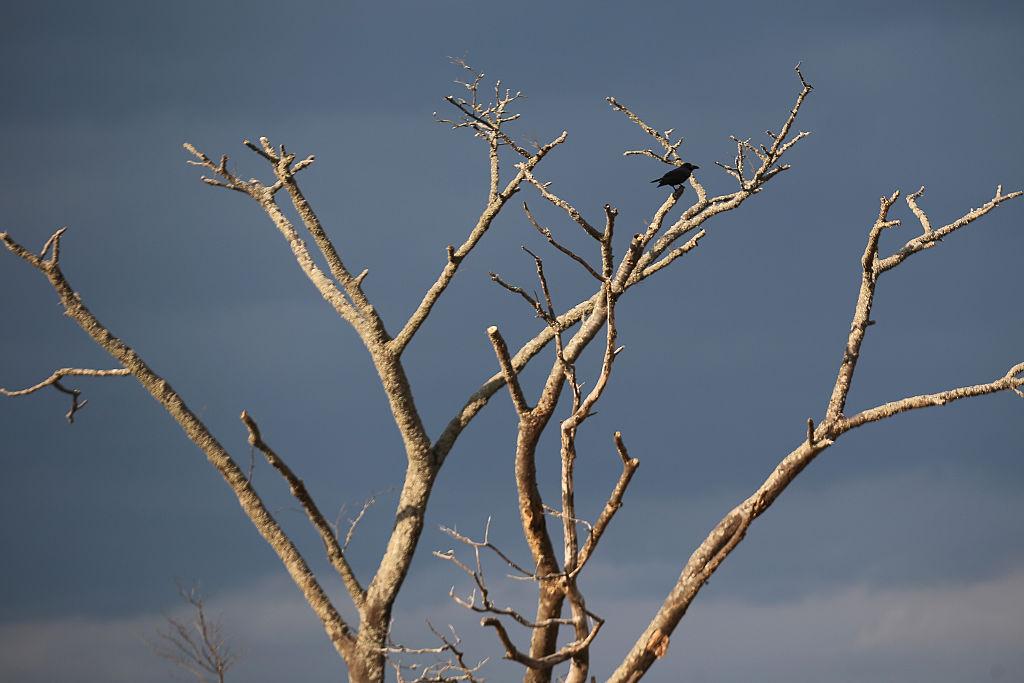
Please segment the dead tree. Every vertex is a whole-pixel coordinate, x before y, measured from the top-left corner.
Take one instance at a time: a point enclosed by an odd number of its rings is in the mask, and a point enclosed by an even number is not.
[[[221,474],[253,524],[278,555],[347,666],[351,682],[383,682],[389,657],[405,654],[434,654],[443,660],[424,668],[395,666],[399,679],[425,681],[480,680],[479,665],[467,660],[456,637],[440,636],[441,646],[417,649],[398,646],[389,640],[392,610],[419,542],[433,485],[460,435],[496,392],[507,386],[519,421],[514,460],[522,531],[531,555],[529,563],[516,563],[485,535],[482,542],[451,532],[475,554],[475,562],[465,562],[453,551],[439,554],[465,571],[477,588],[473,596],[460,602],[483,615],[482,624],[495,632],[508,658],[524,666],[526,682],[551,681],[556,667],[568,665],[567,681],[582,682],[597,675],[589,671],[589,655],[604,620],[589,610],[577,582],[620,506],[637,464],[618,433],[614,440],[623,471],[596,521],[587,524],[575,517],[575,437],[606,389],[618,351],[615,306],[633,288],[697,249],[715,217],[745,204],[791,166],[783,158],[809,134],[793,127],[812,89],[797,66],[800,90],[780,126],[762,145],[734,136],[734,161],[719,166],[737,183],[731,192],[711,196],[696,176],[689,177],[694,202],[675,213],[686,186],[675,188],[662,202],[642,232],[616,240],[616,208],[604,204],[601,228],[537,176],[543,160],[567,139],[566,132],[543,144],[525,145],[507,130],[520,117],[510,109],[521,95],[495,85],[492,95],[484,96],[481,76],[462,64],[468,76],[463,95],[446,97],[456,115],[440,121],[482,140],[488,158],[489,180],[485,206],[462,244],[448,246],[438,276],[408,319],[389,329],[362,288],[369,271],[350,270],[302,191],[296,176],[314,163],[264,139],[243,143],[271,168],[273,180],[244,179],[229,167],[227,155],[215,160],[186,143],[193,164],[207,170],[204,183],[240,193],[258,204],[283,236],[298,265],[327,304],[358,333],[377,372],[404,447],[407,462],[392,530],[373,576],[358,578],[347,560],[345,548],[294,470],[268,443],[251,415],[243,411],[241,418],[251,443],[282,476],[322,541],[325,554],[343,582],[358,614],[358,624],[344,620],[293,542],[261,500],[245,472],[168,382],[90,312],[60,269],[62,229],[54,233],[38,254],[0,233],[6,248],[46,277],[66,311],[119,365],[111,370],[61,369],[35,386],[8,395],[30,394],[69,376],[131,375],[160,403]],[[554,305],[541,258],[534,256],[542,295],[533,295],[493,274],[494,281],[527,303],[544,324],[537,334],[512,354],[496,326],[486,329],[500,369],[474,392],[435,439],[423,428],[402,356],[469,255],[516,193],[529,186],[596,242],[597,261],[569,249],[522,204],[528,222],[595,282],[593,295],[559,312]],[[1024,363],[991,382],[901,399],[847,415],[845,403],[868,328],[877,284],[883,274],[1022,193],[997,190],[990,201],[937,229],[918,205],[923,188],[905,198],[922,230],[891,256],[878,254],[881,233],[900,224],[889,216],[900,192],[883,197],[863,254],[860,291],[832,395],[819,420],[807,419],[806,439],[780,461],[761,487],[727,514],[685,562],[676,585],[608,681],[637,681],[668,649],[670,635],[705,582],[743,538],[751,524],[816,456],[851,429],[905,412],[990,393],[1012,391],[1023,396]],[[518,574],[536,583],[538,598],[533,618],[491,603],[480,563],[480,552],[494,552]],[[561,421],[561,502],[556,508],[541,499],[536,466],[537,446],[567,387],[572,396],[570,414]],[[621,102],[609,97],[607,102],[654,140],[654,148],[626,151],[675,167],[684,163],[679,151],[684,140],[653,128]],[[531,402],[516,376],[549,345],[555,347],[543,390]],[[602,363],[592,388],[584,395],[575,362],[594,340],[603,339]],[[529,629],[529,642],[519,646],[504,625],[511,620]],[[557,554],[548,518],[560,520],[562,548]],[[293,224],[282,207],[282,197],[295,209],[302,225]],[[328,266],[326,272],[314,260],[303,229]],[[563,628],[573,635],[568,645],[557,646]],[[73,392],[71,416],[82,406]]]
[[[157,631],[158,641],[150,644],[154,653],[195,677],[199,683],[207,683],[211,677],[218,683],[224,683],[227,671],[238,661],[238,657],[224,636],[221,623],[207,614],[204,600],[197,586],[186,588],[179,584],[178,589],[179,595],[194,613],[190,621],[166,617],[167,628]]]

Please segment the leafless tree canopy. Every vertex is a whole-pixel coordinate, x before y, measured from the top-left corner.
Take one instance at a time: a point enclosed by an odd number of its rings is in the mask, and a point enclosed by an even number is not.
[[[238,661],[238,657],[224,636],[221,623],[207,613],[205,602],[197,585],[187,588],[179,584],[178,591],[181,598],[191,609],[193,615],[191,621],[183,621],[170,617],[166,618],[167,626],[157,632],[158,640],[151,644],[155,654],[195,677],[199,683],[207,683],[211,680],[224,683],[227,671]]]
[[[850,411],[846,404],[882,276],[915,255],[941,245],[942,238],[968,226],[1022,192],[1004,193],[1000,186],[988,201],[944,225],[934,224],[920,205],[924,187],[904,197],[916,223],[906,244],[891,254],[878,253],[881,234],[901,226],[894,214],[901,192],[883,196],[860,258],[860,287],[833,389],[819,417],[806,419],[806,438],[785,455],[761,485],[725,515],[684,562],[675,585],[632,646],[602,642],[600,635],[606,616],[592,612],[578,583],[622,503],[639,462],[618,432],[610,445],[621,463],[621,473],[595,521],[578,519],[575,503],[576,438],[608,388],[619,351],[615,310],[622,296],[699,247],[711,222],[768,189],[789,167],[789,152],[810,134],[795,127],[812,89],[797,65],[796,96],[779,123],[761,139],[732,137],[730,162],[717,164],[736,184],[730,193],[710,196],[696,176],[689,178],[690,205],[682,204],[685,185],[665,196],[643,231],[621,239],[616,233],[617,208],[606,204],[591,218],[565,198],[555,194],[542,174],[542,162],[567,139],[566,131],[544,143],[527,144],[509,132],[520,115],[513,110],[521,94],[496,85],[485,90],[483,75],[457,61],[465,77],[460,93],[446,98],[453,114],[438,121],[479,138],[488,161],[489,179],[485,205],[463,242],[440,251],[438,275],[407,320],[388,326],[362,288],[369,271],[350,269],[299,186],[298,175],[315,163],[263,138],[242,143],[268,165],[270,179],[243,179],[228,165],[228,156],[211,157],[188,143],[185,147],[207,184],[241,193],[260,206],[283,237],[296,262],[321,297],[359,335],[378,374],[405,451],[406,463],[391,535],[372,575],[358,577],[346,557],[347,544],[249,412],[240,415],[250,443],[279,473],[322,541],[324,552],[341,579],[358,614],[354,624],[342,617],[297,547],[265,505],[246,472],[164,378],[92,314],[60,269],[62,227],[36,253],[1,233],[6,248],[49,280],[65,311],[118,365],[108,370],[62,368],[35,386],[3,394],[22,397],[51,385],[72,395],[69,421],[85,403],[60,383],[65,377],[133,376],[162,406],[219,471],[260,534],[275,551],[346,665],[351,682],[382,682],[389,667],[400,681],[482,681],[486,664],[465,651],[456,633],[436,629],[429,647],[396,645],[390,637],[392,610],[419,543],[434,482],[464,429],[501,388],[508,388],[518,425],[514,457],[519,513],[530,561],[517,561],[485,532],[478,538],[447,529],[455,548],[434,554],[463,574],[467,583],[451,592],[455,602],[481,615],[481,625],[494,633],[507,658],[521,665],[528,683],[548,682],[556,675],[574,683],[601,678],[618,683],[639,680],[668,650],[672,633],[705,583],[744,537],[753,521],[767,509],[808,464],[850,430],[906,412],[1002,391],[1023,394],[1024,362],[988,382],[893,400],[881,405]],[[486,329],[499,369],[459,406],[440,435],[432,438],[423,426],[402,356],[465,261],[515,195],[522,193],[558,208],[593,244],[589,254],[573,250],[522,201],[523,218],[551,244],[551,255],[526,254],[535,264],[537,285],[510,282],[497,273],[490,275],[497,285],[524,302],[541,323],[538,333],[515,351],[509,348],[497,325]],[[556,420],[560,435],[560,501],[543,501],[536,468],[537,446],[566,392],[570,408]],[[504,563],[512,575],[535,584],[537,599],[532,614],[492,602],[482,556]],[[650,146],[624,153],[652,158],[670,167],[682,166],[681,138],[650,125],[627,105],[609,96],[608,104],[638,128]],[[564,259],[594,286],[592,296],[560,308],[545,276],[545,258]],[[527,363],[549,363],[541,392],[529,396],[517,379]],[[606,651],[623,648],[614,672],[590,671],[590,651],[599,644]],[[599,368],[577,368],[582,352],[595,341],[603,349]],[[283,208],[290,203],[302,224],[293,223]],[[318,265],[312,249],[318,250],[327,270]],[[530,635],[522,639],[513,625]]]

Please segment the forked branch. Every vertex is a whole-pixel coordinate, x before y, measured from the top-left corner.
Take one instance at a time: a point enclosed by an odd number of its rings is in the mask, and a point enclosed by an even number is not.
[[[684,140],[681,136],[674,144],[670,138],[675,129],[669,129],[663,132],[659,132],[636,115],[626,106],[613,97],[607,97],[606,100],[613,109],[626,115],[629,119],[660,144],[663,150],[663,154],[658,154],[649,149],[639,150],[629,150],[624,152],[624,156],[642,155],[656,159],[670,165],[677,166],[683,163],[677,151]]]
[[[664,601],[656,614],[609,680],[613,683],[632,683],[640,679],[654,662],[665,654],[671,634],[706,581],[741,541],[753,520],[763,514],[804,468],[843,434],[851,429],[913,410],[947,404],[958,400],[1011,390],[1024,398],[1024,363],[1016,364],[1003,376],[989,383],[952,389],[938,393],[914,396],[877,406],[847,418],[842,414],[867,328],[871,325],[870,314],[879,275],[902,262],[911,255],[924,249],[922,242],[940,232],[947,234],[979,218],[1003,201],[1022,194],[1002,195],[1000,187],[992,201],[939,230],[929,230],[927,219],[916,205],[920,191],[911,195],[908,205],[921,222],[924,233],[888,259],[878,259],[879,238],[883,230],[898,226],[900,221],[888,218],[889,211],[899,196],[899,191],[880,199],[879,213],[870,230],[862,260],[862,280],[848,339],[824,420],[815,427],[813,419],[807,421],[807,438],[784,458],[756,491],[727,514],[712,530],[686,563],[675,586]]]
[[[681,256],[695,249],[705,235],[701,227],[716,215],[736,209],[750,196],[761,190],[765,184],[790,166],[777,163],[797,140],[807,136],[804,132],[790,139],[789,132],[811,88],[801,76],[802,88],[781,129],[784,133],[771,135],[775,150],[770,167],[751,181],[756,183],[744,190],[709,198],[695,176],[691,175],[690,182],[698,196],[697,202],[683,212],[676,222],[665,228],[666,219],[682,195],[678,192],[671,193],[656,211],[639,242],[646,248],[660,233],[660,238],[650,250],[641,254],[631,268],[619,267],[615,275],[616,287],[626,290],[658,272]],[[436,461],[443,462],[461,432],[505,383],[505,375],[501,371],[486,380],[466,401],[463,406],[451,419],[433,446]],[[535,336],[524,344],[510,359],[513,370],[518,373],[555,338],[554,330],[546,324]],[[603,304],[603,294],[597,293],[585,300],[581,301],[558,317],[558,329],[566,330],[588,317]],[[649,134],[658,132],[612,97],[609,103],[616,109],[623,112]],[[675,242],[691,232],[695,233],[687,243],[678,248],[674,247]],[[665,163],[682,164],[681,159],[671,157]],[[658,134],[664,141],[669,139],[664,135]],[[671,248],[671,253],[662,257]]]
[[[153,371],[134,350],[109,331],[84,304],[81,296],[70,286],[59,265],[59,241],[63,228],[49,242],[52,256],[45,261],[14,241],[5,233],[0,233],[0,239],[9,251],[17,255],[46,277],[58,297],[66,315],[76,322],[93,340],[127,370],[179,425],[185,434],[206,456],[208,460],[220,473],[236,496],[242,508],[259,532],[276,553],[303,594],[307,602],[321,621],[331,642],[342,657],[348,658],[354,647],[354,637],[347,623],[336,610],[298,550],[267,509],[244,472],[198,417],[189,409],[179,394],[175,392],[167,381]]]
[[[401,330],[388,345],[394,354],[400,355],[424,322],[435,304],[453,279],[461,262],[472,250],[492,225],[493,221],[512,195],[517,192],[530,171],[553,149],[565,141],[567,133],[563,131],[558,137],[541,147],[520,166],[519,171],[506,185],[502,191],[494,194],[481,214],[466,240],[457,248],[449,249],[448,258],[440,274]]]
[[[391,644],[386,650],[396,675],[397,683],[454,683],[458,681],[466,681],[470,683],[483,683],[484,679],[476,677],[488,660],[486,658],[474,664],[467,663],[461,640],[453,627],[449,625],[450,636],[441,633],[427,620],[427,626],[442,644],[436,647],[414,648]],[[437,661],[427,665],[405,664],[395,659],[394,655],[426,655],[428,654],[443,656],[447,654],[449,659]],[[417,677],[413,678],[404,677],[407,672]]]
[[[615,432],[614,437],[615,445],[623,465],[623,470],[606,503],[595,523],[588,537],[580,551],[576,565],[570,574],[578,575],[591,557],[613,517],[621,507],[625,491],[639,466],[639,459],[630,457],[621,436],[621,432]]]
[[[11,397],[25,396],[36,392],[48,386],[52,386],[59,391],[71,396],[71,405],[65,416],[69,423],[73,423],[75,414],[87,404],[87,400],[78,401],[82,391],[78,389],[69,389],[59,381],[68,376],[97,377],[124,376],[130,374],[127,369],[119,368],[105,370],[74,368],[61,368],[53,372],[50,376],[36,384],[27,388],[19,390],[10,390],[0,387],[0,395]]]
[[[512,642],[504,626],[499,619],[492,617],[486,617],[481,620],[481,626],[494,628],[505,649],[505,658],[515,661],[531,669],[538,670],[548,670],[578,655],[589,647],[603,625],[603,621],[596,621],[594,626],[583,639],[571,642],[551,654],[540,657],[532,657],[520,651]]]

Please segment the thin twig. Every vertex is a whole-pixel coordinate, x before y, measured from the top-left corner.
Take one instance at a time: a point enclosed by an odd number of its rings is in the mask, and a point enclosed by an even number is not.
[[[130,374],[129,370],[122,368],[103,370],[76,368],[61,368],[53,372],[49,377],[30,387],[19,390],[10,390],[0,387],[0,395],[11,397],[19,397],[34,393],[47,386],[52,386],[59,391],[71,396],[71,405],[65,416],[69,423],[74,423],[75,414],[87,404],[87,400],[79,401],[81,391],[77,389],[68,389],[59,382],[62,378],[70,376],[98,377],[119,376],[126,376]],[[55,257],[57,255],[56,246],[57,241],[52,236],[42,250],[41,255],[45,255],[46,251],[53,245]]]
[[[548,242],[558,250],[579,264],[593,277],[599,281],[603,281],[602,277],[585,259],[555,240],[550,229],[546,227],[542,227],[535,219],[526,202],[523,202],[523,209],[530,223],[540,234],[546,238]]]

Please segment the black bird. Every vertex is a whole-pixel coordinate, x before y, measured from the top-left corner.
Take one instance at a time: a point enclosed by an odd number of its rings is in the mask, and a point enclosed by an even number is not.
[[[667,186],[671,186],[675,188],[686,182],[690,177],[693,171],[700,167],[687,162],[680,166],[666,173],[661,178],[649,181],[653,183],[658,183],[657,187]]]

